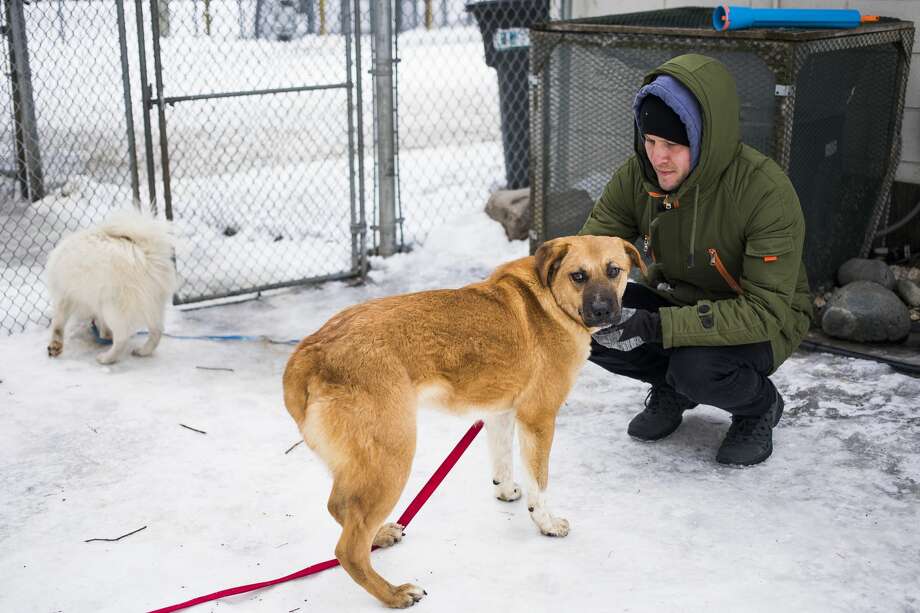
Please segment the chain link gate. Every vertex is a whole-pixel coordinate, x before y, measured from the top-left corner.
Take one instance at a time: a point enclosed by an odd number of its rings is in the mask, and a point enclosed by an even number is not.
[[[197,4],[149,0],[149,51],[145,42],[145,28],[138,29],[143,107],[146,111],[144,137],[150,202],[162,201],[165,217],[172,221],[179,235],[176,258],[181,285],[173,301],[177,304],[234,296],[299,284],[362,276],[366,270],[361,97],[361,57],[358,4],[343,0],[333,33],[291,39],[265,21],[256,10],[255,36],[244,38],[242,19],[218,19],[222,5],[205,3],[204,19],[184,19],[179,12]],[[139,24],[143,10],[141,0],[135,0]]]
[[[112,209],[140,206],[171,218],[179,235],[178,268],[182,284],[175,302],[190,302],[309,282],[363,276],[366,266],[364,135],[361,92],[361,41],[356,38],[357,2],[323,3],[324,28],[293,41],[284,32],[290,0],[0,0],[0,139],[0,336],[48,324],[50,307],[42,276],[48,253],[64,235],[102,221]]]

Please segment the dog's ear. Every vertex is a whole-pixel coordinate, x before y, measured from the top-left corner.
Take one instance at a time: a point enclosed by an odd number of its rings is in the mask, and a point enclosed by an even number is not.
[[[569,249],[569,243],[562,241],[559,238],[543,243],[537,250],[535,254],[535,266],[538,277],[543,285],[548,288],[551,287],[554,278],[563,260]]]
[[[639,251],[631,242],[621,239],[624,249],[633,262],[633,265],[638,267],[644,279],[648,280],[648,274],[646,265]]]

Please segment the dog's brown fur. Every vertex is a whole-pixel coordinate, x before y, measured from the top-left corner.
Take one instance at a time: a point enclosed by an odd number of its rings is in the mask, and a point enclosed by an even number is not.
[[[529,478],[528,503],[532,517],[545,535],[566,536],[569,524],[545,509],[544,493],[548,478],[548,460],[557,412],[590,352],[590,334],[610,321],[596,325],[583,311],[604,304],[610,307],[606,319],[616,318],[631,265],[644,266],[635,246],[616,238],[587,236],[558,238],[541,246],[535,256],[512,261],[497,268],[487,280],[458,289],[429,291],[375,300],[343,310],[296,347],[283,376],[285,404],[308,445],[328,464],[334,480],[327,508],[343,528],[335,553],[342,566],[357,583],[390,607],[406,607],[420,599],[425,592],[413,584],[392,585],[375,572],[370,563],[371,545],[386,546],[400,540],[402,526],[383,523],[404,489],[415,451],[417,404],[435,404],[453,412],[485,410],[493,417],[487,421],[497,497],[511,501],[521,496],[511,477],[510,449],[515,420],[518,426],[523,460]]]

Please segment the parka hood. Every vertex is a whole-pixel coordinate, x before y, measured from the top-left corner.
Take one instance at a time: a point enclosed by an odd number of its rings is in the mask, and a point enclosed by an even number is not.
[[[675,193],[679,196],[696,186],[703,190],[718,179],[738,153],[741,146],[739,114],[740,106],[734,79],[722,63],[712,58],[697,54],[687,54],[673,58],[646,75],[642,85],[647,85],[660,75],[669,75],[681,82],[696,98],[700,107],[702,122],[702,132],[698,164]],[[654,172],[647,157],[637,129],[636,128],[635,149],[651,192],[658,189]]]

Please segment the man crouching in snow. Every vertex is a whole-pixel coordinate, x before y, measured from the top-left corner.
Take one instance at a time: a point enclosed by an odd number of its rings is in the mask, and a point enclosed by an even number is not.
[[[627,433],[640,440],[654,441],[668,436],[681,425],[683,412],[703,403],[727,410],[733,422],[716,456],[718,463],[746,466],[762,462],[772,454],[772,430],[781,417],[785,403],[768,376],[796,349],[809,328],[812,312],[808,282],[802,258],[805,227],[799,202],[790,180],[773,160],[740,142],[739,101],[733,78],[724,66],[712,58],[692,54],[673,58],[648,75],[635,98],[636,152],[612,177],[579,234],[616,236],[630,241],[642,237],[645,253],[656,262],[649,269],[648,285],[630,282],[623,297],[623,314],[618,324],[593,335],[591,360],[609,371],[651,383],[644,410],[631,419]]]

